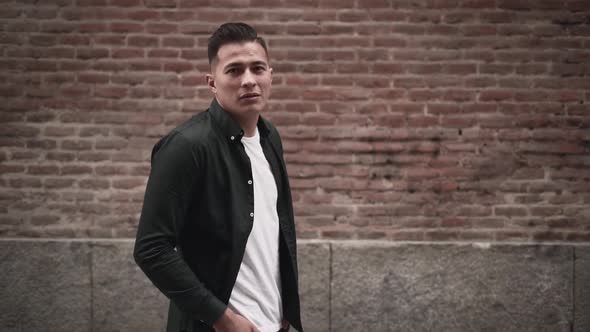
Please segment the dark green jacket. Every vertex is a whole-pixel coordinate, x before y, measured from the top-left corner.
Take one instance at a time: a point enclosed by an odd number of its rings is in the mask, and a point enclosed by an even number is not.
[[[227,306],[240,266],[253,221],[254,199],[250,161],[241,142],[243,130],[214,99],[207,111],[196,115],[170,132],[155,145],[152,152],[151,172],[148,181],[135,244],[134,255],[136,262],[156,287],[171,299],[167,332],[190,331],[212,331],[211,325],[220,317]],[[295,230],[291,194],[279,134],[271,123],[260,117],[258,127],[264,153],[271,167],[279,193],[277,207],[280,226],[279,253],[284,317],[295,329],[302,331],[299,305]]]

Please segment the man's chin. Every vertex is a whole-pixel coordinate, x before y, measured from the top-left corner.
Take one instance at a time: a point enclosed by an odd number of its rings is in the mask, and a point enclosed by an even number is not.
[[[254,112],[260,112],[266,109],[267,104],[262,102],[257,102],[253,103],[249,103],[240,105],[240,109],[245,113]]]
[[[243,106],[245,105],[241,105],[232,109],[230,109],[226,110],[231,113],[233,113],[237,115],[243,115],[245,116],[251,114],[253,115],[262,112],[264,109],[263,105],[251,105]]]

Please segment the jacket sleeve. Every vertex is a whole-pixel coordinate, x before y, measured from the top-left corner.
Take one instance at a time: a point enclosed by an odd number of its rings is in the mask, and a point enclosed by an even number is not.
[[[153,148],[151,169],[146,189],[134,250],[134,260],[157,288],[179,308],[195,320],[201,320],[211,325],[222,315],[227,306],[205,287],[190,268],[176,249],[177,240],[185,222],[192,192],[198,184],[199,170],[195,153],[187,139],[178,132],[172,132],[157,143]]]

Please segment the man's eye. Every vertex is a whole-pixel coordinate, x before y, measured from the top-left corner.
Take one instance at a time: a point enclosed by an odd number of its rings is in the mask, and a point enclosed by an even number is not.
[[[237,68],[231,68],[227,70],[226,73],[231,74],[235,74],[239,71],[238,70]]]
[[[253,69],[258,72],[263,71],[266,69],[264,66],[257,66]]]

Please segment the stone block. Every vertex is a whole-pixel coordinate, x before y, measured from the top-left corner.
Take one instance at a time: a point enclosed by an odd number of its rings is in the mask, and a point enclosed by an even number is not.
[[[132,255],[133,241],[93,241],[92,246],[93,296],[93,332],[137,331],[148,332],[165,331],[168,306],[169,301],[147,278],[135,263]]]
[[[575,247],[574,286],[575,291],[574,292],[574,332],[586,332],[590,331],[590,247],[583,247]]]
[[[571,331],[573,317],[572,298],[573,286],[573,248],[562,246],[522,246],[512,245],[498,246],[440,245],[431,244],[415,245],[407,244],[343,243],[332,245],[332,268],[331,323],[333,331]]]
[[[304,329],[309,332],[326,332],[330,331],[329,319],[330,293],[330,245],[326,243],[318,243],[309,242],[298,244],[298,256],[299,278],[301,310],[302,322]]]
[[[91,292],[90,249],[88,244],[80,241],[68,241],[34,240],[30,241],[16,240],[0,240],[0,309],[0,331],[91,331]]]

